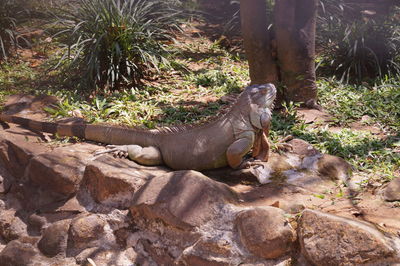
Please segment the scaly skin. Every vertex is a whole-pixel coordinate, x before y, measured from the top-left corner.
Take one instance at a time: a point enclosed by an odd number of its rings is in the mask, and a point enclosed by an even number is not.
[[[271,120],[271,112],[276,94],[276,89],[273,84],[251,85],[244,90],[227,113],[214,121],[200,126],[188,126],[167,128],[151,130],[143,130],[100,125],[70,125],[47,122],[41,122],[9,115],[0,114],[0,121],[19,124],[27,128],[42,132],[55,133],[61,136],[73,136],[112,145],[113,148],[102,152],[120,152],[127,155],[131,159],[141,164],[148,165],[156,165],[163,164],[175,170],[189,169],[198,170],[204,170],[228,166],[236,169],[248,166],[252,164],[242,158],[253,148],[253,157],[259,160],[266,161],[268,157],[268,143],[267,136]]]

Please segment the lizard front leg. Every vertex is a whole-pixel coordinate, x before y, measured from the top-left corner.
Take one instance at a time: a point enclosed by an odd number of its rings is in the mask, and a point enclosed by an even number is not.
[[[260,161],[266,162],[268,161],[270,146],[268,139],[271,121],[272,118],[270,112],[263,112],[260,116],[260,124],[262,128],[262,129],[257,132],[253,146],[252,157]]]
[[[244,168],[250,166],[247,162],[243,160],[244,156],[250,151],[253,146],[255,138],[255,134],[252,132],[248,132],[242,136],[231,144],[228,148],[226,152],[227,161],[229,166],[234,169]]]
[[[263,130],[261,130],[257,133],[253,147],[252,153],[252,157],[256,159],[265,162],[267,162],[269,157],[270,146],[268,138],[269,132],[269,128]]]

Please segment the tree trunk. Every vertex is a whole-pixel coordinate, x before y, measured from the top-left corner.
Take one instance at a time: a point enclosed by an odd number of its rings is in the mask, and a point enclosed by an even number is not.
[[[284,96],[286,101],[302,102],[311,107],[316,105],[317,91],[315,81],[315,64],[314,60],[315,54],[315,40],[316,22],[317,0],[275,0],[274,19],[275,34],[277,45],[277,49],[281,80],[285,86],[284,91]]]
[[[278,75],[276,62],[273,57],[273,52],[271,38],[271,34],[268,28],[266,9],[266,4],[265,0],[241,0],[240,5],[241,27],[245,50],[249,65],[251,82],[252,84],[275,83],[278,81]]]

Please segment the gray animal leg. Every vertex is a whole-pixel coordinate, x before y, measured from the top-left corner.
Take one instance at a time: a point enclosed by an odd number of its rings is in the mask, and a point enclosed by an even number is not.
[[[244,164],[243,158],[251,149],[253,145],[253,139],[249,138],[241,138],[232,143],[228,148],[226,152],[227,160],[230,167],[234,169],[243,168]]]
[[[163,163],[162,156],[160,150],[156,147],[152,146],[146,147],[142,147],[138,145],[127,145],[127,147],[128,157],[132,160],[139,163],[139,164],[151,166],[154,165],[162,165]]]
[[[107,150],[96,152],[96,155],[107,153],[113,153],[115,156],[128,158],[140,164],[149,166],[158,165],[162,165],[163,163],[162,157],[161,153],[157,147],[150,146],[148,147],[142,147],[138,145],[107,145]]]

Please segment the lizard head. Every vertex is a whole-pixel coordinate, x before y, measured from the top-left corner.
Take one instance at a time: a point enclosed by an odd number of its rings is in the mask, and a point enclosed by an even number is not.
[[[254,85],[250,86],[246,88],[246,92],[248,92],[251,104],[254,104],[258,106],[258,108],[264,108],[273,109],[274,100],[275,100],[277,91],[274,85],[270,83],[266,83],[268,84]]]
[[[260,129],[268,127],[271,120],[272,114],[272,110],[274,106],[274,101],[276,97],[276,89],[274,85],[270,83],[266,84],[258,85],[253,85],[247,88],[246,89],[246,93],[250,102],[250,121],[253,127]]]

